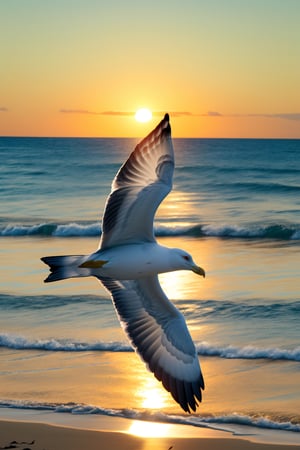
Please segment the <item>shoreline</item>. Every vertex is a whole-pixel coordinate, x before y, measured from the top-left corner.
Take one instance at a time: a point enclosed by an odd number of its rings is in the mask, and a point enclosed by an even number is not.
[[[34,450],[80,450],[87,447],[91,450],[96,450],[100,448],[112,450],[139,450],[167,450],[171,447],[175,450],[186,450],[188,441],[189,450],[201,448],[203,450],[248,450],[284,450],[288,448],[292,450],[300,450],[300,433],[286,432],[275,430],[267,430],[246,426],[232,427],[228,426],[222,429],[176,424],[145,421],[101,415],[76,415],[64,413],[56,413],[44,411],[31,411],[0,408],[0,450],[11,448]],[[35,440],[35,445],[31,444]]]

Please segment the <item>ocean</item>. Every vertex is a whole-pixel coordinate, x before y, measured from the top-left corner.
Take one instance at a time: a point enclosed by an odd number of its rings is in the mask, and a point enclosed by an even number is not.
[[[1,242],[0,333],[0,411],[18,411],[22,409],[74,415],[95,415],[184,424],[191,426],[234,427],[245,426],[300,433],[300,140],[214,139],[174,139],[176,162],[173,191],[161,205],[156,216],[155,228],[158,241],[164,245],[183,248],[192,254],[195,261],[207,271],[205,280],[185,271],[161,275],[160,280],[165,291],[183,313],[197,348],[206,385],[201,405],[196,414],[186,415],[148,371],[132,349],[120,326],[108,294],[95,279],[90,278],[43,284],[49,270],[40,260],[41,256],[90,253],[97,248],[101,230],[101,216],[114,174],[137,143],[138,139],[20,138],[1,137],[0,142],[0,238]]]

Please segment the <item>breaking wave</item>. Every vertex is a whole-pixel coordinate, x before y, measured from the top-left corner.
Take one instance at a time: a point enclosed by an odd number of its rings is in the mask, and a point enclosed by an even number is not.
[[[205,342],[204,342],[197,345],[197,350],[199,355],[208,356],[212,356],[224,358],[229,359],[260,359],[279,360],[300,361],[300,346],[293,349],[283,349],[274,347],[264,348],[260,348],[253,346],[235,347],[237,346],[215,346]]]
[[[101,341],[95,342],[82,342],[64,339],[29,339],[23,336],[4,333],[0,335],[0,347],[18,350],[36,350],[49,351],[72,352],[84,352],[88,351],[105,352],[134,352],[131,346],[122,342],[105,342]],[[293,349],[288,349],[273,347],[265,348],[261,348],[253,346],[245,346],[241,347],[233,346],[221,346],[215,345],[205,342],[201,342],[196,345],[197,351],[200,356],[217,357],[229,359],[258,359],[277,360],[300,361],[300,346]]]
[[[157,236],[162,237],[174,236],[213,237],[236,238],[274,239],[287,240],[300,240],[300,225],[285,225],[281,224],[240,226],[236,225],[216,225],[198,224],[170,226],[160,224],[155,226],[155,232]],[[41,223],[39,224],[31,225],[13,224],[0,227],[0,236],[8,236],[12,237],[25,236],[42,236],[65,237],[99,237],[101,233],[101,228],[99,223],[90,223],[86,224],[78,223],[56,224],[57,223]]]
[[[66,413],[80,415],[101,415],[113,417],[119,417],[137,420],[161,422],[176,424],[181,424],[199,427],[214,428],[222,429],[226,432],[226,425],[241,425],[267,429],[296,432],[300,432],[300,425],[299,420],[295,417],[277,417],[275,414],[274,417],[254,416],[235,413],[231,413],[219,415],[191,415],[187,416],[177,415],[171,415],[166,413],[155,411],[142,411],[131,409],[110,409],[88,404],[71,402],[67,403],[55,403],[26,401],[6,400],[0,400],[0,408],[9,408],[29,410],[48,411],[56,413]],[[235,434],[240,434],[236,431]]]

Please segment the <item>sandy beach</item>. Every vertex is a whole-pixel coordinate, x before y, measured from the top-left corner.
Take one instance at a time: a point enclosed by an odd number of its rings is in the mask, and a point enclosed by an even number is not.
[[[158,450],[192,450],[201,448],[203,450],[237,450],[241,449],[246,450],[272,450],[300,449],[300,445],[278,445],[258,443],[251,442],[245,439],[235,438],[227,438],[223,439],[210,437],[191,438],[187,437],[183,438],[174,437],[144,438],[135,436],[122,432],[117,432],[82,430],[55,426],[37,423],[6,421],[2,420],[0,423],[0,449],[45,450],[81,450],[85,448],[91,450],[107,449],[112,450],[149,450],[153,449]]]

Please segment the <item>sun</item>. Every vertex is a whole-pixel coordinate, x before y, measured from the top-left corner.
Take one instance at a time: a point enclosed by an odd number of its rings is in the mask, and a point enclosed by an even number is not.
[[[147,108],[141,108],[136,111],[135,116],[136,121],[143,123],[150,121],[152,118],[152,112]]]

